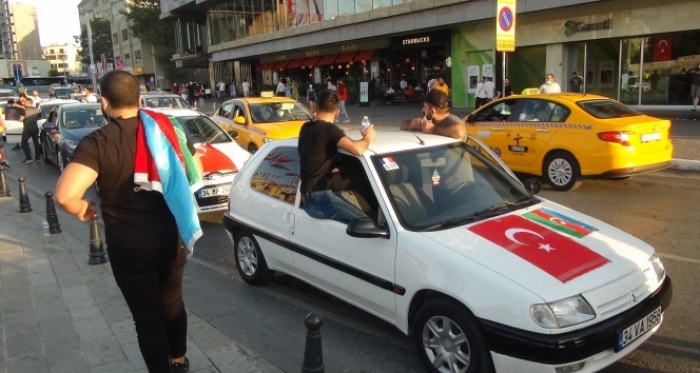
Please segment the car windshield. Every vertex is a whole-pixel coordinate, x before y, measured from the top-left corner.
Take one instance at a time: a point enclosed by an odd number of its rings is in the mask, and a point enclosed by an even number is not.
[[[586,101],[579,101],[578,104],[584,111],[597,118],[602,119],[611,119],[628,117],[641,116],[642,114],[635,110],[623,104],[613,100],[588,100]]]
[[[273,122],[296,121],[305,121],[310,120],[314,117],[307,108],[298,102],[266,102],[264,103],[253,103],[249,104],[251,116],[253,123],[266,123]]]
[[[181,117],[176,117],[177,121],[182,125],[191,141],[195,143],[207,143],[211,144],[222,143],[226,143],[231,141],[224,131],[206,116],[183,116]]]
[[[101,109],[99,105],[87,105],[85,106],[81,105],[76,107],[64,108],[61,115],[61,126],[68,129],[80,128],[97,127],[104,123],[104,118]]]
[[[68,87],[64,87],[62,88],[56,88],[54,89],[54,93],[57,97],[62,98],[70,98],[70,95],[74,93],[73,88]]]
[[[180,97],[144,97],[145,107],[154,108],[190,108],[190,105]]]
[[[41,117],[42,118],[47,118],[52,109],[61,104],[59,103],[52,103],[50,104],[44,104],[40,105]]]
[[[538,203],[538,199],[528,192],[523,185],[516,180],[490,157],[484,154],[481,150],[463,142],[391,154],[373,155],[372,161],[379,174],[386,192],[402,224],[406,229],[416,231],[428,231],[444,229],[499,215]]]

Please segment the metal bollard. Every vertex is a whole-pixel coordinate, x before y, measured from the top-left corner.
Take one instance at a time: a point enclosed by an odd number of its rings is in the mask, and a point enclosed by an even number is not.
[[[306,317],[305,322],[307,329],[306,341],[305,345],[304,358],[302,366],[302,373],[324,373],[325,366],[323,362],[322,350],[321,329],[323,323],[321,317],[311,311]]]
[[[28,213],[33,212],[26,189],[25,182],[25,177],[18,177],[19,187],[19,191],[20,213]]]
[[[103,264],[107,262],[105,255],[106,254],[104,250],[99,229],[97,216],[92,218],[90,222],[90,241],[89,248],[90,248],[88,265],[96,265]]]
[[[49,191],[45,192],[46,204],[46,219],[49,224],[49,228],[50,234],[57,234],[62,232],[58,218],[53,197],[53,193]]]
[[[4,172],[4,167],[0,167],[0,197],[11,197],[11,192],[10,194],[9,188],[6,182]]]

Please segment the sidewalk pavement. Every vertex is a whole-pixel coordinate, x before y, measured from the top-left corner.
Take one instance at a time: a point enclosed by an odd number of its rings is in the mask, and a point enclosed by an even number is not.
[[[0,331],[3,337],[0,343],[0,370],[9,373],[118,373],[131,372],[148,373],[141,356],[130,312],[115,282],[109,263],[88,266],[89,238],[89,226],[59,210],[59,219],[63,233],[44,236],[41,231],[41,222],[45,215],[45,199],[29,193],[34,212],[20,214],[16,182],[7,182],[14,197],[0,198],[0,283]],[[197,316],[188,312],[188,355],[191,373],[277,373],[281,371]]]

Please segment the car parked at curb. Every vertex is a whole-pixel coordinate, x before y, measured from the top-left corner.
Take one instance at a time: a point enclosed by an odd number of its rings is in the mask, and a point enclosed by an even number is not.
[[[495,151],[513,171],[542,177],[553,189],[561,191],[573,190],[579,186],[584,178],[623,179],[633,175],[662,170],[670,165],[673,151],[670,135],[671,121],[646,116],[619,102],[602,96],[588,94],[562,93],[554,94],[515,95],[496,100],[480,108],[465,118],[468,128],[468,133],[479,138]]]
[[[464,142],[440,136],[402,132],[379,132],[362,157],[339,151],[334,162],[331,189],[366,215],[348,222],[313,218],[304,211],[304,197],[299,193],[300,175],[297,139],[275,140],[259,150],[233,180],[223,225],[233,244],[233,254],[241,279],[252,285],[264,284],[276,270],[296,277],[391,324],[412,337],[420,359],[428,372],[596,372],[629,354],[657,331],[672,297],[672,286],[654,247],[599,220],[536,196],[542,184],[532,178],[523,184],[483,142],[470,135]],[[351,131],[350,138],[360,138],[359,134]]]

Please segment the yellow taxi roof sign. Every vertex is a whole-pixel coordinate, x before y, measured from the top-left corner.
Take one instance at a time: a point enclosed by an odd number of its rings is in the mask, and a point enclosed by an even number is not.
[[[523,95],[530,95],[539,94],[539,88],[526,88],[520,93]]]
[[[260,97],[265,98],[270,98],[274,97],[274,92],[270,91],[264,91],[260,92]]]

